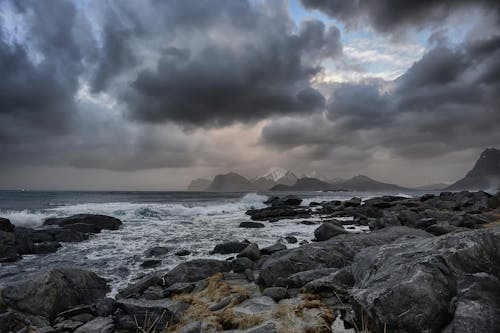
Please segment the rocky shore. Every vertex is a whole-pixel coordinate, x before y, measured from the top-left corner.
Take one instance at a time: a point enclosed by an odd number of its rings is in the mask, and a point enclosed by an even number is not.
[[[295,219],[301,223],[318,224],[308,243],[292,248],[279,244],[262,248],[257,244],[239,240],[217,245],[212,252],[228,255],[227,260],[200,259],[184,262],[165,274],[155,273],[143,277],[119,292],[115,298],[106,298],[109,289],[107,281],[93,273],[71,268],[62,268],[28,274],[17,281],[0,284],[0,332],[184,332],[332,332],[499,332],[500,322],[500,193],[493,196],[484,192],[444,192],[438,195],[425,195],[415,198],[385,196],[362,201],[359,197],[344,201],[311,202],[307,207],[295,196],[269,198],[266,208],[247,211],[250,219],[239,226],[250,228],[264,228],[281,219]],[[61,242],[84,241],[89,234],[120,227],[120,220],[100,215],[76,215],[68,218],[47,220],[43,229],[15,228],[7,219],[0,219],[0,261],[19,261],[24,254],[56,251]],[[346,224],[369,227],[370,232],[351,232],[345,228]],[[154,258],[161,248],[146,249],[148,256]]]

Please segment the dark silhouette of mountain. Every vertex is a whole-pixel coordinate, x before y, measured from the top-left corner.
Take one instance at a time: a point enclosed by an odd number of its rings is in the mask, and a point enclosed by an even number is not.
[[[205,191],[218,192],[240,192],[253,191],[257,189],[249,180],[242,176],[233,172],[227,174],[215,176],[213,180],[209,186]]]
[[[295,185],[291,186],[281,185],[277,185],[270,190],[272,191],[323,191],[327,190],[338,191],[342,190],[365,191],[378,191],[407,190],[407,188],[392,184],[382,183],[361,174],[350,179],[336,182],[332,184],[313,178],[306,177],[299,179]]]
[[[500,188],[500,150],[493,148],[488,148],[482,152],[479,158],[476,162],[472,170],[469,171],[464,178],[449,186],[446,190],[486,190],[491,189],[495,190]]]
[[[297,182],[293,185],[289,185],[279,184],[271,188],[270,191],[316,191],[329,190],[333,185],[322,181],[315,178],[304,177],[297,180]]]
[[[277,184],[274,180],[261,177],[260,177],[251,181],[255,188],[259,190],[264,191],[268,190],[273,187],[277,185]]]
[[[191,181],[187,189],[187,191],[200,191],[198,192],[204,191],[210,186],[211,182],[211,181],[207,179],[200,178]]]
[[[409,189],[396,185],[387,183],[380,182],[363,175],[358,175],[350,179],[338,182],[332,184],[332,189],[345,189],[359,191],[375,191],[379,190],[382,191],[405,190]]]

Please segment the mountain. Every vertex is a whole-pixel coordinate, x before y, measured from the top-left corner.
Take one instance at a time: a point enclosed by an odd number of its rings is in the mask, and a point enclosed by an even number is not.
[[[407,190],[407,188],[392,184],[380,182],[363,175],[359,175],[347,180],[337,182],[331,185],[331,189],[344,189],[358,191],[388,191]]]
[[[440,191],[445,189],[450,185],[448,184],[442,183],[438,183],[436,184],[431,184],[419,186],[415,187],[416,190],[427,191]]]
[[[294,173],[288,170],[278,167],[273,167],[269,169],[267,173],[262,176],[258,177],[257,179],[261,178],[269,180],[271,180],[277,184],[292,185],[296,182],[298,178],[297,177]]]
[[[304,177],[297,180],[297,182],[293,185],[287,185],[281,184],[277,185],[270,189],[270,191],[318,191],[327,190],[331,189],[332,185],[315,178]]]
[[[477,190],[500,189],[500,150],[493,148],[488,148],[482,152],[479,158],[476,162],[472,170],[469,171],[464,178],[449,186],[446,190]]]
[[[251,181],[255,188],[259,190],[265,191],[270,189],[275,186],[280,184],[287,185],[292,185],[296,183],[297,179],[294,173],[288,170],[278,167],[271,167],[264,175],[257,177]]]
[[[330,183],[331,183],[331,179],[325,176],[320,174],[316,171],[313,171],[306,174],[302,175],[302,178],[312,178],[317,179],[323,182]]]
[[[211,182],[211,181],[207,179],[200,178],[191,181],[187,189],[187,191],[200,191],[198,192],[204,191],[208,188]]]
[[[227,174],[215,176],[213,180],[206,190],[206,191],[217,192],[241,192],[252,191],[256,190],[255,186],[246,178],[236,173],[232,172]]]

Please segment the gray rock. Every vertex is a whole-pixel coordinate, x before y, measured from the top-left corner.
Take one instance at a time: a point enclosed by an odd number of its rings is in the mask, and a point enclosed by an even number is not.
[[[83,325],[83,323],[81,322],[68,319],[54,324],[54,328],[55,328],[57,332],[72,332],[78,328],[79,327]]]
[[[18,253],[16,242],[15,234],[11,232],[0,231],[0,262],[13,262],[17,261],[21,259],[21,257]]]
[[[24,312],[43,316],[53,320],[57,314],[74,306],[84,304],[91,304],[96,300],[105,296],[109,289],[104,279],[100,278],[94,273],[76,269],[64,268],[53,269],[53,270],[24,275],[23,280],[6,284],[1,287],[0,292],[4,304],[11,308]]]
[[[317,228],[314,232],[315,238],[319,241],[325,241],[335,236],[343,234],[345,234],[348,232],[342,227],[340,227],[332,223],[328,222],[324,222],[322,225]]]
[[[278,331],[276,323],[275,323],[271,321],[260,325],[244,331],[246,333],[277,333],[280,331]]]
[[[162,299],[165,297],[164,294],[164,290],[162,287],[158,286],[151,286],[143,292],[142,297],[148,300],[155,300]]]
[[[282,251],[287,249],[286,245],[282,244],[276,244],[260,249],[261,254],[264,255],[270,255],[276,252]]]
[[[323,268],[341,268],[350,265],[356,253],[362,249],[371,246],[380,245],[393,242],[399,239],[405,239],[419,237],[433,237],[433,236],[421,230],[404,227],[393,227],[379,230],[370,233],[356,234],[348,234],[340,235],[324,242],[318,242],[304,245],[298,248],[284,250],[271,255],[262,265],[258,283],[267,286],[274,286],[281,283],[285,279],[295,273]]]
[[[343,203],[345,207],[355,207],[360,206],[362,201],[361,198],[357,197],[354,197],[349,200],[343,202],[345,203]]]
[[[263,203],[270,205],[274,207],[287,206],[298,206],[301,204],[303,200],[299,197],[295,195],[288,195],[281,198],[279,197],[275,197],[271,198],[265,202]]]
[[[234,307],[233,308],[233,313],[237,314],[256,315],[260,315],[267,314],[271,313],[275,306],[276,306],[276,302],[272,298],[265,296],[260,296],[262,297],[257,297],[249,299]]]
[[[175,253],[176,256],[187,256],[191,254],[192,253],[188,250],[185,249],[177,251]]]
[[[57,225],[61,227],[80,223],[81,224],[93,225],[98,226],[102,229],[116,230],[120,227],[122,223],[119,219],[112,217],[104,215],[88,214],[78,214],[69,217],[61,218],[50,218],[44,221],[44,225]]]
[[[195,283],[186,283],[178,282],[173,284],[164,290],[163,295],[166,297],[170,297],[177,294],[185,294],[189,293],[193,291],[195,287]]]
[[[250,244],[236,256],[239,258],[248,258],[254,261],[257,261],[260,257],[260,251],[258,245],[255,243],[251,243],[253,244]]]
[[[40,243],[34,244],[33,249],[33,253],[36,254],[46,254],[56,252],[61,246],[62,245],[58,242],[42,242],[44,243]]]
[[[153,259],[149,259],[142,262],[140,266],[143,268],[149,268],[156,267],[162,264],[162,260]]]
[[[459,227],[448,224],[442,223],[438,224],[436,224],[432,225],[425,229],[428,232],[434,235],[439,236],[449,233],[456,232],[470,231],[470,229],[468,228]]]
[[[202,322],[198,321],[195,321],[183,326],[179,331],[179,333],[201,333],[202,326]]]
[[[464,325],[463,331],[480,332],[487,328],[499,327],[498,304],[500,304],[500,294],[491,292],[491,290],[500,290],[499,276],[500,272],[500,226],[474,231],[448,234],[438,237],[415,239],[363,249],[355,256],[352,268],[355,284],[352,293],[353,299],[361,305],[369,315],[374,331],[382,330],[385,324],[388,331],[410,332],[439,331],[452,321],[457,320],[454,328]],[[487,310],[492,304],[496,304],[494,311]],[[467,325],[462,323],[473,318]]]
[[[323,292],[327,292],[331,295],[334,290],[338,294],[345,295],[352,288],[354,284],[354,279],[352,273],[351,266],[347,266],[338,270],[334,272],[329,275],[314,280],[307,283],[304,287],[309,293],[319,294]]]
[[[211,311],[217,311],[222,309],[226,307],[231,303],[233,299],[232,296],[226,296],[228,297],[224,297],[223,299],[216,303],[210,306],[209,309]]]
[[[169,251],[169,249],[165,247],[157,246],[155,246],[145,251],[144,254],[147,257],[155,257],[164,255],[168,253]]]
[[[73,333],[111,333],[115,332],[115,327],[113,319],[108,317],[106,318],[102,317],[98,317],[90,321],[76,329]]]
[[[282,280],[279,284],[289,288],[299,288],[307,284],[308,282],[322,278],[329,275],[339,270],[336,268],[323,268],[321,269],[317,269],[300,272],[293,274],[286,278]]]
[[[275,301],[278,302],[283,299],[287,298],[287,289],[283,287],[268,287],[270,288],[266,288],[263,292],[263,295],[271,298]]]
[[[96,301],[94,305],[96,310],[97,315],[101,317],[106,317],[114,314],[116,310],[116,303],[114,299],[110,298],[104,298]]]
[[[135,282],[119,292],[116,298],[138,297],[142,295],[145,290],[152,286],[158,286],[162,284],[162,278],[156,275],[149,275]]]
[[[239,227],[244,228],[263,228],[266,226],[262,223],[256,222],[241,222],[239,226]]]
[[[298,242],[297,238],[293,236],[285,236],[284,239],[285,239],[287,243],[292,244],[294,244]]]
[[[149,300],[128,298],[126,299],[121,299],[117,301],[117,306],[121,311],[119,321],[120,328],[136,330],[135,320],[140,324],[143,329],[147,329],[156,325],[161,330],[169,323],[176,323],[181,319],[182,315],[189,305],[179,301],[174,301],[169,299],[155,300]],[[133,327],[130,327],[130,323],[133,323]]]
[[[212,252],[214,253],[225,254],[234,253],[238,253],[240,252],[248,246],[248,243],[246,243],[235,241],[231,241],[225,243],[216,245],[213,250]]]
[[[166,273],[163,277],[165,287],[168,287],[177,282],[195,282],[211,276],[219,272],[227,272],[231,270],[231,266],[229,262],[210,259],[197,259],[180,264],[170,271]]]
[[[247,269],[249,269],[253,270],[255,267],[255,262],[250,259],[245,257],[240,257],[242,258],[237,258],[231,262],[232,267],[235,272],[239,273],[243,272]]]
[[[13,232],[15,227],[10,221],[9,219],[4,218],[0,218],[0,231],[9,232]]]
[[[104,229],[102,225],[97,224],[83,223],[71,223],[73,224],[62,225],[61,228],[68,230],[76,231],[82,233],[90,233],[92,234],[99,233]]]

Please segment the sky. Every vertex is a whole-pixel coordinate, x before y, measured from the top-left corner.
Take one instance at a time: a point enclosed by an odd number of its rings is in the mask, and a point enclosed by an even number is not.
[[[315,172],[326,177],[350,177],[362,173],[378,180],[409,186],[456,181],[463,176],[486,147],[500,147],[500,3],[487,0],[443,0],[413,1],[381,0],[131,0],[0,1],[0,189],[127,190],[183,190],[193,178],[211,178],[217,174],[235,171],[251,179],[276,166],[287,168],[299,175]]]

